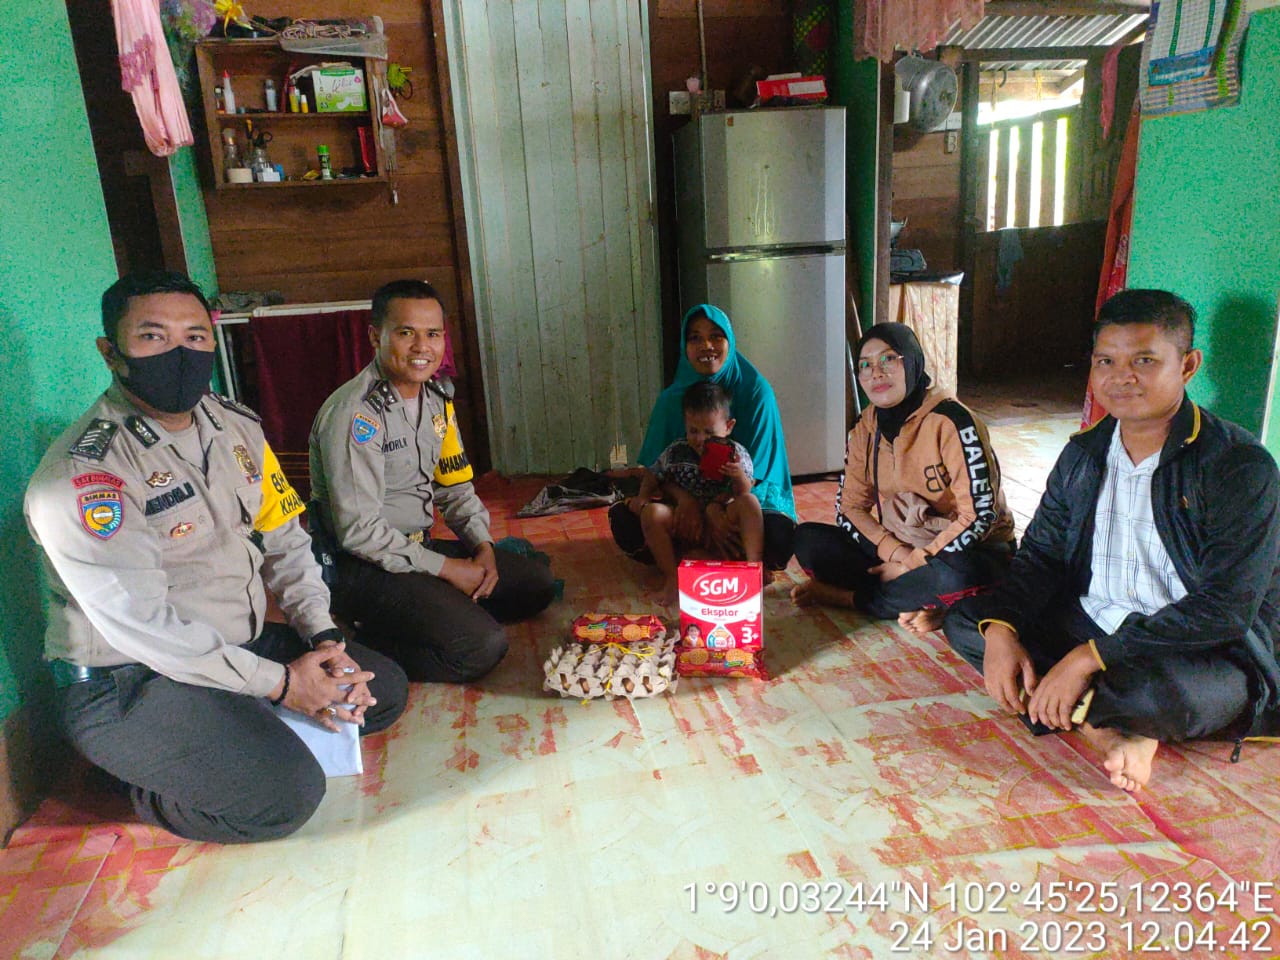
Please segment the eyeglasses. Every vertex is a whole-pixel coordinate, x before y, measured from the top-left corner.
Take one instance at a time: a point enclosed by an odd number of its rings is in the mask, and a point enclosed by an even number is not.
[[[887,374],[895,367],[901,365],[903,359],[900,355],[885,353],[875,360],[859,359],[856,365],[857,375],[862,376],[870,375],[874,367],[878,367],[881,372]]]

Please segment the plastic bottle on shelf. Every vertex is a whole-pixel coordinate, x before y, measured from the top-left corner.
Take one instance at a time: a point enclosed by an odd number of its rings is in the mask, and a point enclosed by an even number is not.
[[[325,180],[332,180],[334,177],[331,165],[328,146],[322,144],[317,147],[317,152],[320,170],[320,179]]]
[[[232,114],[236,113],[236,104],[235,95],[231,83],[231,79],[228,72],[224,70],[222,83],[224,108],[227,114]]]
[[[287,88],[287,94],[288,108],[289,112],[298,113],[300,109],[298,89],[292,81],[289,81]]]
[[[264,91],[265,107],[268,112],[278,112],[277,90],[273,79],[267,78],[264,82]]]

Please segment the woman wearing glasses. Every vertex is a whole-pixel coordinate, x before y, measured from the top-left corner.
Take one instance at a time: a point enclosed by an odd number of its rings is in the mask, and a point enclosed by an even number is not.
[[[858,343],[857,378],[870,403],[848,438],[845,469],[836,501],[836,525],[804,522],[796,530],[795,555],[811,579],[794,587],[791,599],[798,605],[852,606],[879,618],[894,618],[918,635],[940,627],[947,605],[998,580],[1015,549],[1014,524],[1000,488],[1000,469],[984,424],[970,410],[939,389],[931,389],[921,346],[910,328],[897,322],[874,325]]]

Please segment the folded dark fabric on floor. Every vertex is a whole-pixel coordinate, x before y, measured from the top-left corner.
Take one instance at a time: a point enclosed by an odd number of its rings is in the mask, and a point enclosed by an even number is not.
[[[610,476],[583,467],[576,470],[570,475],[544,487],[532,500],[518,511],[517,517],[524,518],[554,515],[569,511],[611,505],[624,497]]]

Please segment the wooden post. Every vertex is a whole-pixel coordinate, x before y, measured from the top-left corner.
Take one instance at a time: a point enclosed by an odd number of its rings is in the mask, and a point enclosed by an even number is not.
[[[1010,186],[1011,136],[1009,127],[998,128],[998,137],[996,167],[995,230],[1005,227],[1014,225],[1008,220],[1008,205]]]
[[[1041,170],[1039,226],[1054,225],[1054,209],[1057,179],[1056,161],[1057,153],[1058,118],[1056,115],[1042,120],[1043,133],[1041,148]]]
[[[481,370],[481,354],[475,318],[475,303],[461,180],[460,161],[451,87],[448,50],[444,19],[443,0],[430,0],[430,28],[434,45],[435,65],[440,111],[440,126],[444,141],[449,190],[449,206],[454,238],[454,258],[461,317],[456,318],[456,328],[461,334],[461,362],[457,365],[469,375],[463,378],[466,395],[465,408],[470,420],[466,434],[468,454],[478,475],[487,472],[493,463],[489,439],[488,413]]]
[[[1018,136],[1018,147],[1016,158],[1011,154],[1011,164],[1016,164],[1009,170],[1014,180],[1014,193],[1015,217],[1013,225],[1021,227],[1030,226],[1030,205],[1033,131],[1034,117],[1016,125]]]
[[[961,173],[959,215],[961,266],[965,274],[961,289],[957,337],[958,343],[958,374],[967,375],[971,368],[971,349],[973,308],[975,231],[985,230],[988,136],[978,128],[979,80],[979,64],[969,61],[960,66],[962,134]]]
[[[871,323],[878,323],[888,318],[890,273],[889,260],[892,208],[894,77],[894,64],[882,64],[880,74],[880,104],[877,173],[877,218],[876,289],[875,312]]]

